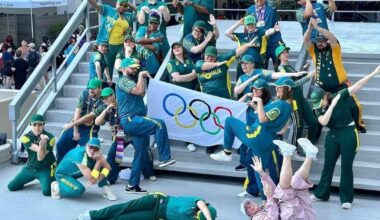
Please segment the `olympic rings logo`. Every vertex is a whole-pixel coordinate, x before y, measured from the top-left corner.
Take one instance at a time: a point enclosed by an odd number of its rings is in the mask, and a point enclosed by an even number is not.
[[[190,101],[188,106],[183,97],[177,94],[173,93],[169,93],[164,97],[163,102],[163,108],[166,113],[170,116],[174,117],[175,123],[180,127],[187,129],[193,128],[199,122],[201,129],[205,132],[211,135],[216,135],[225,127],[221,123],[220,117],[216,113],[219,111],[226,111],[232,117],[232,111],[228,108],[221,106],[214,107],[213,112],[209,104],[203,100],[199,99],[194,99]],[[167,108],[166,104],[169,97],[176,97],[181,101],[183,106],[178,108],[174,112],[170,112]],[[182,123],[179,119],[179,116],[186,112],[187,110],[194,119],[191,123],[187,124]],[[199,115],[197,111],[193,106],[197,102],[201,103],[205,105],[207,109],[207,111]],[[210,118],[211,116],[216,127],[215,131],[206,129],[204,122]]]

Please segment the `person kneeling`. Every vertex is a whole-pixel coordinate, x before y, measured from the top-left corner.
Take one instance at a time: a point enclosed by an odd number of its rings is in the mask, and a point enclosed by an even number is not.
[[[301,138],[297,140],[306,154],[306,158],[301,166],[293,176],[291,161],[291,158],[296,147],[283,141],[278,140],[272,141],[279,147],[281,152],[283,155],[283,161],[279,184],[278,184],[277,188],[269,176],[262,169],[261,159],[257,156],[253,157],[253,165],[251,165],[254,170],[260,174],[261,180],[264,187],[264,193],[267,198],[266,208],[262,208],[251,200],[247,198],[241,205],[241,212],[252,219],[268,219],[272,220],[283,219],[305,219],[312,220],[316,219],[316,213],[312,205],[308,189],[312,187],[313,185],[308,178],[312,162],[316,157],[318,150],[308,139]]]
[[[51,195],[53,199],[60,199],[61,197],[70,197],[79,196],[83,194],[86,188],[76,179],[83,176],[87,179],[88,187],[98,182],[98,186],[102,188],[104,197],[112,201],[117,200],[116,196],[111,191],[108,187],[109,184],[106,177],[107,177],[110,171],[110,166],[99,151],[100,147],[100,140],[97,138],[91,138],[86,145],[77,147],[67,153],[57,168],[55,176],[57,181],[51,182]]]

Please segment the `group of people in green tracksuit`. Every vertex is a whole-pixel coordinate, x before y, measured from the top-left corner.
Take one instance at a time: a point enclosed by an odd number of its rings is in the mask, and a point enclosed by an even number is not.
[[[296,16],[302,27],[304,36],[304,45],[313,63],[314,71],[297,69],[291,65],[289,57],[290,48],[283,42],[277,16],[278,0],[258,0],[246,10],[246,15],[226,30],[225,35],[238,44],[235,49],[220,54],[215,44],[220,34],[214,15],[214,1],[198,0],[172,1],[172,5],[183,15],[183,35],[170,45],[165,31],[171,17],[167,4],[160,0],[145,0],[136,7],[130,0],[117,0],[115,7],[100,3],[95,0],[87,0],[102,17],[97,39],[98,49],[90,57],[89,72],[90,78],[77,101],[73,118],[65,126],[56,144],[54,135],[45,130],[45,121],[43,115],[35,114],[31,117],[29,131],[21,137],[21,142],[29,154],[28,160],[19,172],[8,184],[9,191],[21,190],[27,184],[36,179],[40,182],[43,195],[56,199],[81,196],[89,186],[97,184],[105,198],[114,202],[117,198],[109,186],[116,183],[121,167],[120,152],[131,143],[135,151],[131,167],[131,175],[124,192],[145,195],[139,198],[97,210],[92,210],[81,213],[78,219],[123,219],[214,220],[218,216],[215,207],[198,196],[170,196],[159,192],[151,193],[140,187],[141,174],[151,181],[156,180],[150,143],[150,135],[154,136],[158,152],[158,168],[174,164],[169,143],[169,134],[164,119],[147,117],[147,109],[144,99],[148,83],[158,71],[167,53],[171,55],[166,67],[169,82],[178,86],[226,99],[238,98],[240,102],[247,102],[246,121],[241,121],[233,115],[225,119],[223,150],[215,153],[216,146],[209,146],[206,151],[214,161],[232,161],[232,147],[236,137],[242,142],[239,150],[240,158],[236,171],[248,171],[243,195],[260,196],[265,206],[261,207],[251,200],[245,200],[241,206],[242,213],[253,219],[316,219],[316,214],[311,201],[329,200],[333,174],[337,159],[341,156],[340,200],[342,208],[351,209],[354,197],[353,178],[353,162],[359,147],[359,133],[365,133],[366,129],[362,117],[362,109],[355,95],[371,78],[380,73],[380,67],[351,86],[343,65],[340,43],[328,29],[326,18],[337,9],[333,0],[329,0],[327,5],[306,0],[296,1],[300,6]],[[318,153],[317,143],[322,126],[328,127],[325,143],[324,165],[319,183],[311,197],[306,193],[313,185],[309,179],[311,163]],[[99,128],[107,122],[110,126],[112,141],[107,157],[103,156]],[[316,81],[311,94],[312,106],[304,95],[303,84]],[[306,161],[293,176],[291,158],[295,156]],[[237,76],[234,88],[231,83],[230,67],[237,61]],[[292,124],[294,129],[291,144],[282,140]],[[194,143],[186,143],[189,151],[197,151]],[[113,74],[116,70],[119,76],[118,82],[113,82]],[[269,58],[273,61],[273,70],[268,70]],[[276,94],[270,95],[270,87],[273,83]],[[138,23],[137,29],[133,31],[133,21]],[[79,180],[83,176],[87,183],[83,185]],[[242,25],[243,30],[235,32]]]

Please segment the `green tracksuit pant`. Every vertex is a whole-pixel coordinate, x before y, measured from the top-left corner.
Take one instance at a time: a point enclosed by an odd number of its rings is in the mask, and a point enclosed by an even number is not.
[[[92,220],[126,220],[131,220],[142,219],[151,220],[166,219],[166,206],[167,196],[159,194],[151,194],[123,203],[114,205],[98,210],[90,211],[90,215]]]
[[[22,169],[16,176],[8,185],[8,189],[11,191],[15,191],[20,190],[24,187],[24,185],[36,179],[38,179],[41,185],[43,195],[48,196],[52,195],[51,194],[51,189],[50,185],[53,180],[54,182],[54,176],[52,171],[51,173],[51,168],[37,169],[32,168],[27,165],[25,165]]]
[[[111,45],[111,43],[108,47],[108,51],[105,55],[107,64],[110,74],[111,79],[113,78],[113,74],[114,66],[117,54],[122,51],[123,47],[123,44],[117,45]]]
[[[303,130],[306,124],[308,128],[308,139],[314,144],[316,144],[317,140],[318,128],[318,122],[309,104],[306,99],[303,97],[295,100],[297,105],[297,109],[295,112],[297,127],[297,135],[296,139],[302,137]]]
[[[315,196],[323,200],[328,200],[330,196],[331,190],[331,184],[335,166],[338,158],[341,156],[341,175],[339,189],[340,199],[341,203],[350,202],[350,204],[353,200],[354,193],[353,184],[353,162],[360,145],[357,130],[354,126],[349,126],[342,129],[335,129],[329,131],[326,137],[325,144],[325,148],[324,165],[319,184],[314,193]]]
[[[74,197],[82,195],[85,191],[85,187],[76,179],[82,176],[75,177],[62,175],[63,174],[56,174],[56,179],[59,185],[60,193],[61,197]],[[104,186],[108,185],[108,183],[107,178],[103,178],[98,184],[100,188]]]

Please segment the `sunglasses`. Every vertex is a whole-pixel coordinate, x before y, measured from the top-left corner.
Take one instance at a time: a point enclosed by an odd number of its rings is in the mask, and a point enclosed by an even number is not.
[[[195,28],[192,30],[198,33],[202,33],[203,35],[203,31],[204,30]]]

